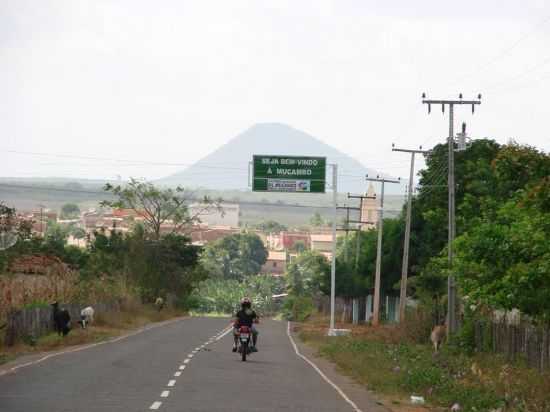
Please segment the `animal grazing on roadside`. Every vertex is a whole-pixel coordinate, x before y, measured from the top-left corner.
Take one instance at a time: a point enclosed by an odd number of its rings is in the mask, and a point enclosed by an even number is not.
[[[157,297],[155,301],[155,305],[158,311],[161,311],[164,307],[164,303],[165,305],[164,299],[161,297]]]
[[[89,306],[81,310],[81,318],[79,322],[78,322],[81,326],[83,329],[87,328],[87,325],[92,323],[94,319],[94,311],[93,307]]]
[[[445,338],[446,334],[446,325],[436,325],[433,329],[431,333],[430,339],[434,346],[435,352],[438,353],[439,349]]]
[[[67,309],[59,309],[59,304],[57,301],[51,304],[53,309],[53,313],[54,327],[56,332],[60,335],[67,336],[70,330],[70,315]]]

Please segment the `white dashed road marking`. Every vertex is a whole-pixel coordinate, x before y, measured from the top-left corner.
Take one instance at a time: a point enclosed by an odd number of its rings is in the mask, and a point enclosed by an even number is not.
[[[183,364],[178,367],[179,370],[174,373],[174,377],[178,377],[181,376],[183,370],[185,370],[187,365],[191,360],[197,352],[198,352],[206,346],[210,344],[218,341],[230,332],[233,329],[230,327],[223,330],[209,339],[209,340],[200,346],[195,348],[187,357],[183,362]],[[151,410],[158,410],[161,406],[163,402],[156,401],[148,408]],[[167,390],[161,391],[161,398],[167,398],[171,392]],[[168,387],[174,387],[176,383],[176,379],[170,379],[167,384]]]

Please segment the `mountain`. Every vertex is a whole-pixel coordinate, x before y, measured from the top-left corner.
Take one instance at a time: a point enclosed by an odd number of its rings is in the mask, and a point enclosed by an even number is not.
[[[362,193],[366,191],[365,175],[377,176],[378,172],[363,165],[357,160],[314,137],[306,133],[281,123],[261,123],[251,127],[193,165],[180,172],[159,180],[158,183],[168,185],[181,185],[186,187],[205,188],[218,190],[227,189],[246,189],[248,185],[248,166],[254,154],[274,155],[315,156],[327,156],[327,163],[338,163],[338,192]],[[400,185],[386,185],[386,194],[403,194],[405,181]],[[330,168],[327,168],[327,181],[330,181]]]

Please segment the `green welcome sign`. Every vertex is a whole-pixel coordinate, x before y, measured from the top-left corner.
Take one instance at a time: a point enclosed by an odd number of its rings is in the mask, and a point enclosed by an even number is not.
[[[326,165],[326,157],[320,157],[284,156],[274,155],[253,155],[253,176],[252,187],[253,191],[272,192],[320,193],[325,193]]]

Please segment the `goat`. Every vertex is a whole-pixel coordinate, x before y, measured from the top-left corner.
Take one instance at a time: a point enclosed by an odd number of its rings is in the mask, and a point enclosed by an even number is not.
[[[59,303],[57,301],[51,304],[53,308],[53,313],[54,327],[56,332],[60,335],[67,336],[70,330],[70,315],[67,309],[59,309]]]
[[[81,318],[79,322],[78,322],[84,330],[86,328],[88,324],[92,323],[94,319],[94,311],[93,307],[89,306],[81,310]]]
[[[164,303],[165,305],[164,299],[161,297],[157,297],[155,301],[155,306],[157,307],[158,311],[161,311],[164,307]]]
[[[438,353],[439,349],[445,338],[446,334],[446,325],[436,325],[433,329],[430,336],[430,339],[434,346],[435,352],[436,353]]]

